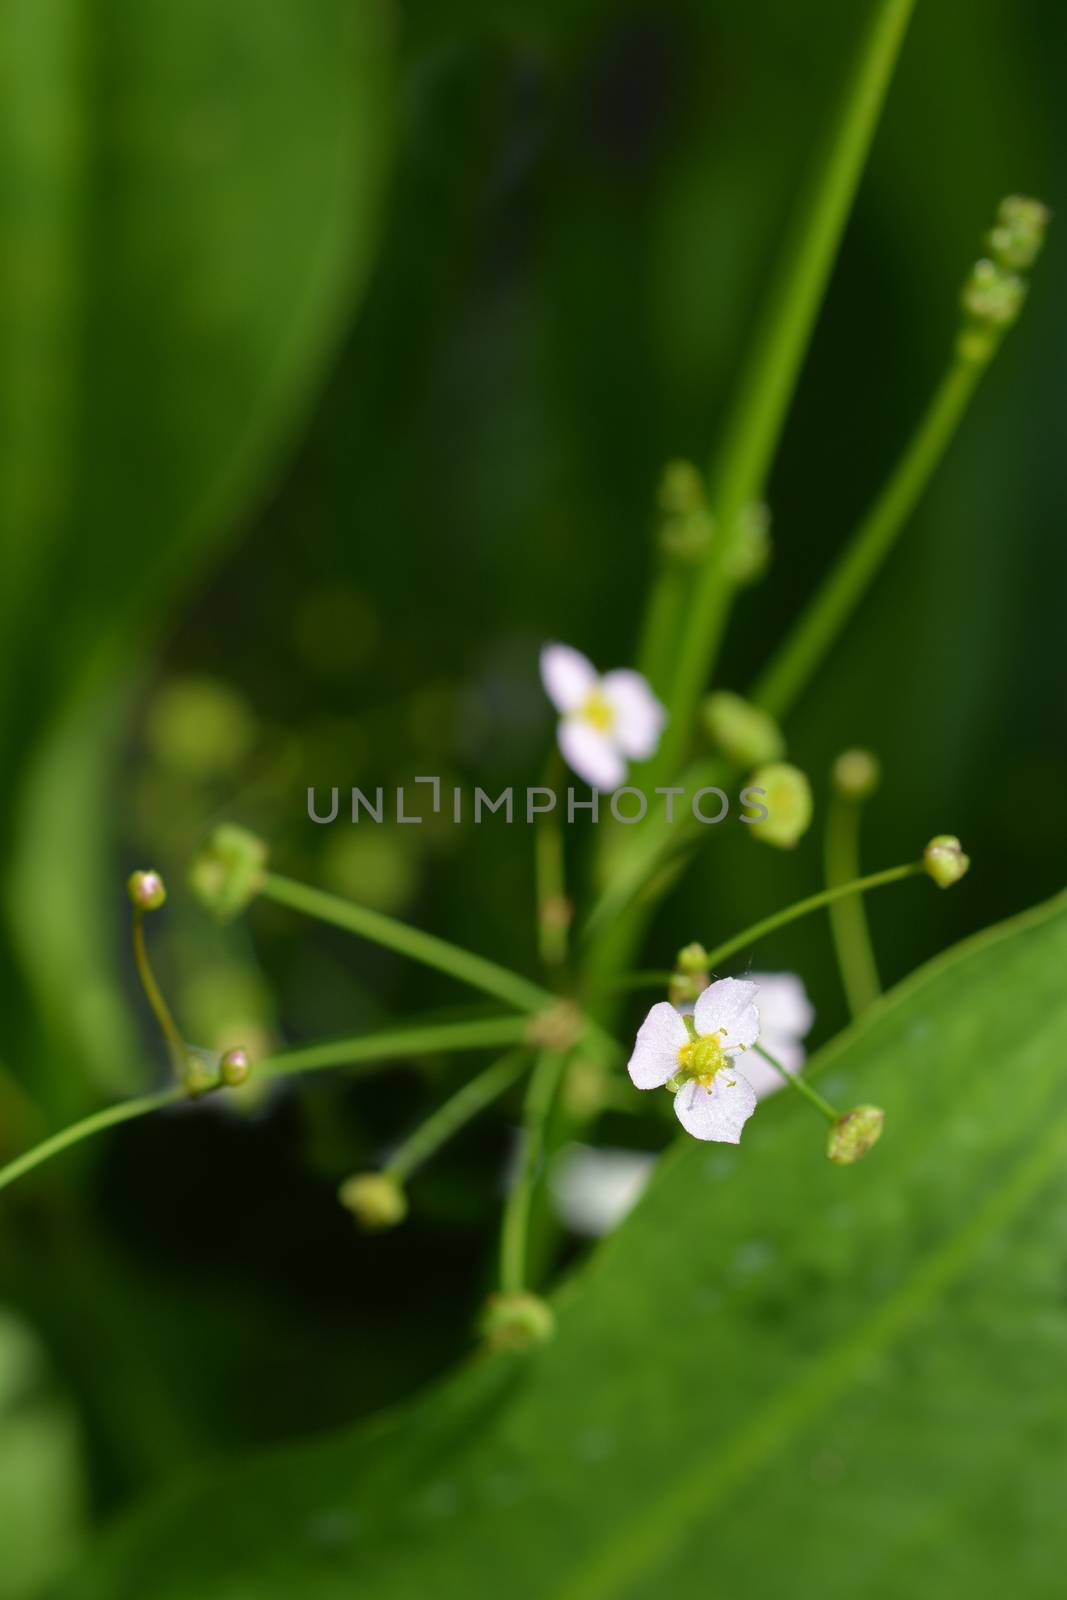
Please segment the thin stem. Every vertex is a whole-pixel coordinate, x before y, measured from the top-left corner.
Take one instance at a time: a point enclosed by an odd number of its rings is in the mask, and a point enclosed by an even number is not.
[[[831,904],[829,908],[831,931],[842,981],[851,1014],[855,1017],[880,995],[881,986],[862,896],[851,895]],[[825,868],[828,887],[836,887],[858,878],[860,868],[859,845],[860,804],[835,794],[828,807],[825,840]]]
[[[283,1077],[321,1069],[387,1061],[426,1054],[505,1046],[523,1041],[527,1025],[525,1018],[503,1017],[411,1026],[386,1030],[279,1054],[256,1064],[255,1074],[260,1077]],[[189,1099],[184,1087],[174,1086],[158,1093],[135,1098],[98,1111],[47,1138],[0,1169],[0,1189],[71,1146],[113,1126]]]
[[[729,956],[779,928],[848,896],[860,894],[878,887],[923,874],[926,869],[921,861],[883,870],[848,883],[825,889],[759,921],[711,950],[708,956],[709,969],[713,969]],[[670,976],[659,971],[645,974],[637,973],[624,983],[627,988],[663,987],[663,979]]]
[[[132,933],[135,962],[142,986],[151,1008],[167,1042],[180,1058],[185,1054],[186,1044],[173,1018],[155,978],[148,956],[144,933],[144,919],[142,910],[136,906],[133,912]]]
[[[922,874],[925,870],[923,862],[914,862],[881,871],[845,884],[823,890],[763,919],[710,951],[708,958],[709,969],[714,969],[722,960],[749,944],[757,941],[767,934],[843,897],[862,893],[875,888]]]
[[[554,806],[551,811],[544,811],[538,817],[534,840],[538,946],[542,962],[549,968],[562,966],[567,956],[570,907],[567,899],[563,834],[559,812]],[[545,777],[545,786],[555,791],[562,777],[562,764],[557,750],[550,759]]]
[[[539,1011],[554,1002],[552,994],[511,971],[446,941],[353,902],[272,873],[267,875],[261,893],[278,903],[369,940],[447,974],[522,1011]]]
[[[175,1086],[161,1092],[128,1100],[89,1115],[36,1145],[0,1169],[0,1191],[19,1178],[64,1150],[106,1129],[151,1113],[185,1098],[185,1090]]]
[[[661,771],[673,772],[690,736],[696,704],[714,662],[734,587],[730,571],[745,505],[760,498],[829,278],[915,0],[879,0],[874,4],[823,151],[800,198],[791,231],[780,253],[780,265],[712,476],[711,505],[717,520],[717,536],[702,570],[696,578],[688,624],[683,635],[670,702],[672,718],[665,737]]]
[[[870,586],[915,507],[955,433],[986,364],[957,355],[938,385],[909,443],[869,511],[857,527],[817,593],[756,684],[751,697],[779,719],[787,713],[831,649],[850,616]]]
[[[841,1114],[805,1080],[802,1075],[792,1073],[772,1055],[757,1043],[754,1048],[783,1078],[786,1082],[832,1123],[836,1123]]]
[[[546,1130],[551,1109],[567,1058],[566,1051],[545,1050],[538,1058],[528,1086],[524,1111],[522,1166],[518,1177],[506,1201],[502,1226],[500,1260],[501,1288],[506,1294],[522,1291],[526,1283],[528,1235],[534,1191],[543,1165]]]
[[[528,1025],[525,1018],[507,1017],[474,1019],[450,1023],[417,1024],[320,1044],[280,1054],[256,1065],[255,1076],[270,1077],[292,1076],[328,1068],[402,1059],[420,1055],[499,1047],[521,1043],[525,1038]]]
[[[472,1120],[519,1079],[528,1064],[529,1056],[526,1050],[520,1049],[508,1053],[465,1084],[438,1108],[392,1153],[383,1170],[403,1183],[461,1128]]]

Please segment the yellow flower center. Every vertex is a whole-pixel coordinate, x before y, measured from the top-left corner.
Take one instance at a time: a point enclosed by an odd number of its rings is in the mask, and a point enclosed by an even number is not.
[[[615,722],[615,713],[611,704],[599,690],[592,690],[580,708],[580,715],[598,731],[605,734],[611,731]]]
[[[679,1071],[687,1078],[697,1081],[706,1089],[710,1089],[718,1071],[729,1063],[719,1034],[698,1036],[681,1046],[678,1051]]]

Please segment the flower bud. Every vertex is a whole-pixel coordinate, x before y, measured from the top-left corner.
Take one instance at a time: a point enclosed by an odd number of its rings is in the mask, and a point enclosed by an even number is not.
[[[1029,198],[1015,195],[1006,197],[1000,204],[996,222],[987,239],[991,255],[1002,268],[1017,272],[1027,270],[1032,266],[1043,245],[1050,216],[1048,208],[1042,202]]]
[[[835,792],[843,799],[858,803],[866,800],[876,792],[881,780],[881,768],[877,757],[869,751],[857,748],[845,751],[837,757],[832,769],[832,782]]]
[[[603,1062],[582,1052],[575,1055],[569,1064],[560,1089],[561,1103],[569,1116],[581,1122],[591,1121],[609,1106],[612,1099],[613,1077]]]
[[[784,753],[785,742],[776,722],[768,713],[736,694],[718,690],[704,698],[701,710],[703,725],[711,740],[738,766],[747,770],[765,763],[778,761]]]
[[[880,1139],[884,1127],[885,1113],[881,1108],[873,1105],[861,1105],[846,1112],[833,1123],[827,1139],[827,1157],[836,1164],[851,1164],[862,1158]]]
[[[763,502],[752,502],[742,508],[738,515],[737,524],[727,566],[729,575],[736,585],[746,586],[759,580],[764,574],[769,563],[771,552],[770,529],[771,521],[769,509]]]
[[[268,846],[250,831],[232,824],[222,824],[214,832],[209,842],[194,859],[190,872],[190,886],[201,903],[221,920],[228,920],[240,914],[261,889],[265,874]]]
[[[923,861],[926,872],[940,888],[947,888],[960,881],[969,869],[971,859],[963,852],[959,839],[949,835],[939,835],[930,840],[924,851]]]
[[[667,463],[660,482],[657,499],[660,514],[658,537],[661,549],[669,557],[681,562],[694,563],[704,560],[713,532],[713,520],[707,508],[703,478],[700,472],[690,461],[677,460]]]
[[[564,1050],[576,1044],[583,1030],[583,1018],[580,1008],[572,1001],[562,1000],[531,1017],[526,1030],[526,1041],[541,1049]]]
[[[371,1172],[350,1176],[338,1189],[338,1198],[343,1206],[351,1211],[362,1228],[367,1231],[384,1231],[402,1222],[407,1214],[408,1206],[406,1196],[400,1184],[387,1172]]]
[[[166,890],[162,877],[156,870],[135,870],[127,879],[127,890],[132,904],[140,911],[158,910],[166,901]]]
[[[226,1051],[221,1057],[219,1071],[221,1082],[227,1087],[234,1088],[239,1087],[248,1081],[251,1071],[251,1064],[247,1052],[241,1048],[235,1048]]]
[[[675,966],[668,985],[668,999],[675,1007],[693,1003],[710,982],[707,952],[702,944],[694,942],[681,949],[677,954]]]
[[[538,1296],[521,1290],[513,1293],[501,1293],[491,1296],[482,1315],[481,1330],[490,1348],[494,1350],[517,1350],[548,1342],[555,1333],[555,1316],[549,1304]]]
[[[767,811],[767,819],[751,824],[751,835],[776,848],[792,848],[806,832],[812,821],[813,801],[809,780],[801,770],[789,763],[777,762],[758,768],[751,777],[747,788],[762,790],[761,802]]]
[[[190,1098],[198,1098],[206,1094],[217,1086],[217,1078],[210,1064],[206,1053],[190,1048],[180,1061],[180,1074],[182,1085]]]

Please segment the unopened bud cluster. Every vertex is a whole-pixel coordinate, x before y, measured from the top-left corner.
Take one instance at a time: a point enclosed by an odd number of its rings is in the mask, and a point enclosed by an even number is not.
[[[961,357],[976,362],[985,362],[993,354],[1004,332],[1016,321],[1026,297],[1027,283],[1022,274],[1032,267],[1042,247],[1050,213],[1041,202],[1021,196],[1010,196],[1001,202],[996,222],[987,237],[989,254],[976,263],[963,289],[962,300],[965,322],[960,334],[958,347]]]
[[[700,563],[708,552],[713,532],[713,520],[707,506],[703,478],[696,466],[686,460],[675,460],[667,463],[660,482],[657,499],[659,513],[658,536],[660,546],[665,555],[679,563]]]
[[[694,942],[679,950],[668,988],[668,997],[671,1003],[677,1006],[693,1004],[702,992],[711,983],[707,952],[702,944]]]

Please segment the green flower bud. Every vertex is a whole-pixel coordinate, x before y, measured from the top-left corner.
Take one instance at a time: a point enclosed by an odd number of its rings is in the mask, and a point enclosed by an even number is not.
[[[962,299],[964,310],[976,321],[1003,330],[1010,326],[1018,317],[1026,292],[1026,284],[1021,278],[988,259],[981,259],[975,265],[964,287]]]
[[[1007,197],[1000,204],[996,223],[988,236],[988,244],[991,254],[1000,266],[1011,271],[1025,271],[1032,266],[1043,245],[1050,216],[1049,210],[1041,201],[1016,195]]]
[[[692,462],[682,459],[675,459],[666,463],[661,476],[657,494],[657,503],[660,510],[665,516],[683,516],[704,509],[706,502],[704,482],[701,472]]]
[[[526,1032],[527,1041],[538,1048],[556,1050],[568,1049],[578,1042],[584,1027],[582,1012],[573,1001],[562,1000],[531,1017]]]
[[[400,1184],[387,1172],[372,1172],[355,1175],[347,1179],[338,1189],[338,1198],[343,1206],[351,1211],[362,1228],[367,1231],[384,1231],[402,1222],[407,1215],[408,1207],[406,1196]]]
[[[548,1342],[555,1333],[555,1318],[551,1307],[540,1297],[528,1292],[494,1294],[488,1302],[482,1316],[481,1330],[490,1348],[494,1350],[517,1350]]]
[[[569,1063],[560,1091],[561,1102],[569,1116],[581,1122],[591,1121],[609,1106],[612,1099],[613,1077],[603,1062],[580,1052]]]
[[[813,821],[813,800],[809,780],[801,770],[789,763],[777,762],[759,768],[751,776],[746,791],[756,789],[764,791],[760,799],[768,814],[765,820],[750,824],[753,836],[776,848],[793,848]]]
[[[658,537],[661,549],[668,557],[681,562],[694,563],[703,560],[709,546],[713,532],[713,520],[707,508],[703,478],[699,471],[690,461],[676,460],[666,464],[660,483],[657,498],[660,514]]]
[[[739,767],[747,769],[780,760],[785,750],[785,742],[776,722],[768,713],[736,694],[718,690],[704,699],[701,709],[703,725],[710,739]]]
[[[220,1080],[226,1087],[235,1088],[244,1084],[248,1081],[251,1071],[251,1064],[247,1052],[239,1047],[226,1051],[222,1056],[220,1062]]]
[[[851,1164],[862,1158],[880,1139],[884,1127],[885,1113],[879,1106],[861,1105],[846,1112],[833,1123],[827,1139],[827,1157],[836,1164]]]
[[[930,840],[924,851],[923,861],[926,872],[940,888],[947,888],[960,881],[969,869],[970,859],[963,851],[959,839],[949,835],[939,835]]]
[[[672,1004],[678,1006],[694,1002],[710,982],[707,952],[701,943],[694,942],[681,949],[677,954],[675,966],[668,985],[668,998]]]
[[[209,842],[194,859],[190,871],[190,886],[201,903],[221,920],[228,920],[240,914],[259,892],[263,882],[268,851],[265,843],[249,831],[233,824],[222,824],[216,829]]]
[[[759,580],[764,574],[769,563],[771,552],[770,528],[771,522],[769,509],[763,502],[753,502],[741,508],[727,566],[730,578],[739,586],[746,586]]]
[[[162,877],[156,870],[135,870],[127,879],[127,890],[132,904],[140,911],[158,910],[166,901],[166,890]]]
[[[206,1053],[191,1049],[180,1060],[180,1074],[182,1085],[190,1098],[198,1098],[206,1094],[217,1086],[218,1079],[205,1058]]]
[[[832,781],[835,791],[841,798],[854,802],[863,802],[876,792],[881,780],[881,768],[877,757],[869,751],[857,748],[848,750],[839,755],[832,768]]]

